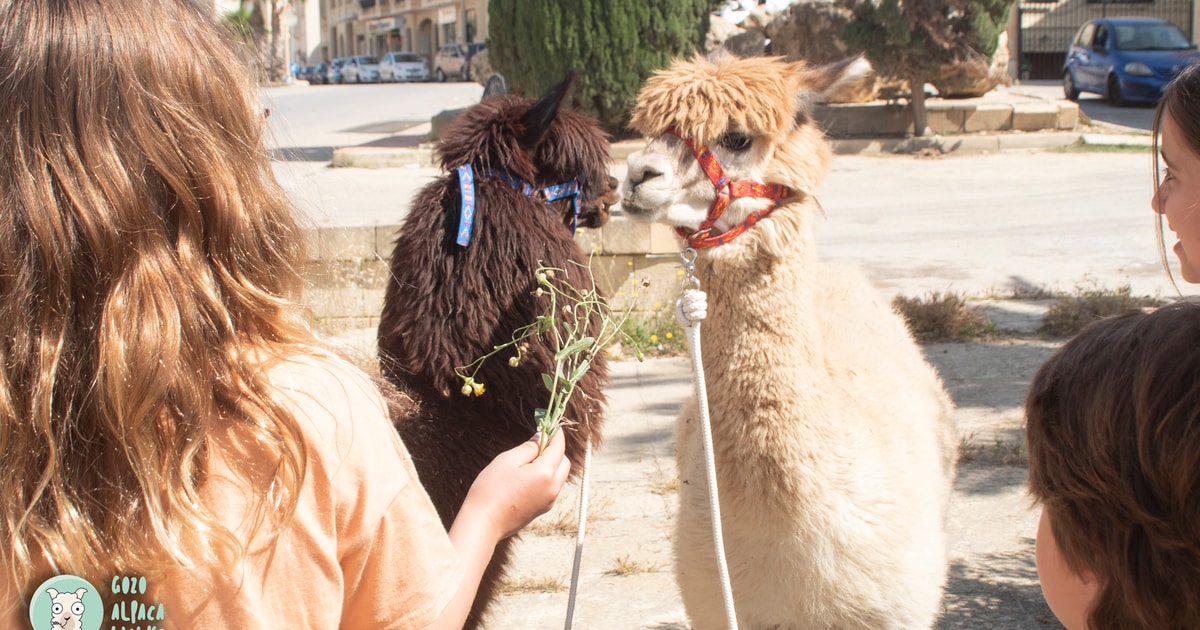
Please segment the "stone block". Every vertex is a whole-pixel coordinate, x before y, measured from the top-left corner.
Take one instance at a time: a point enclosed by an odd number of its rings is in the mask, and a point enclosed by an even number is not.
[[[839,138],[901,136],[912,134],[913,122],[910,107],[881,102],[874,102],[865,104],[827,104],[817,106],[814,110],[814,118],[817,123],[830,137]]]
[[[1058,109],[1057,129],[1061,130],[1072,131],[1078,127],[1079,121],[1079,107],[1077,103],[1067,102],[1060,102]]]
[[[374,259],[376,255],[376,239],[375,228],[370,226],[360,226],[356,227],[319,227],[319,244],[317,255],[319,259],[333,260],[340,259]]]
[[[650,313],[672,308],[679,294],[682,271],[678,257],[674,255],[653,255],[651,256],[613,257],[612,264],[600,269],[593,265],[598,288],[605,293],[612,308],[617,311],[629,309],[639,313]]]
[[[633,278],[636,272],[634,256],[626,255],[613,256],[605,255],[597,255],[592,258],[591,265],[593,277],[600,292],[612,300],[624,285],[632,286]]]
[[[927,103],[926,109],[929,132],[936,134],[958,134],[963,132],[965,124],[966,109],[952,102]]]
[[[385,261],[389,261],[393,249],[400,230],[400,225],[396,224],[389,225],[378,225],[374,227],[375,233],[374,252],[377,257]]]
[[[670,227],[660,223],[649,224],[650,245],[645,254],[675,254],[681,251],[682,247],[682,243],[681,239],[674,230]]]
[[[1052,130],[1058,128],[1059,114],[1059,108],[1057,104],[1052,102],[1025,102],[1012,104],[1012,129],[1018,131],[1033,131]]]
[[[579,228],[576,232],[574,239],[576,243],[581,249],[586,254],[592,255],[601,253],[603,250],[602,235],[603,237],[603,228],[595,229],[583,228]]]
[[[967,133],[972,133],[992,131],[1006,131],[1012,129],[1012,106],[1007,104],[982,104],[977,105],[972,109],[965,111],[965,117],[963,131]]]
[[[303,273],[307,285],[316,288],[358,287],[383,290],[389,275],[388,266],[381,260],[317,260],[308,262],[305,266]]]
[[[604,255],[619,255],[645,253],[649,251],[651,242],[649,225],[635,222],[623,216],[615,216],[601,229],[600,250]]]
[[[346,287],[324,288],[310,287],[306,288],[302,297],[301,303],[309,309],[314,318],[321,319],[374,315],[378,317],[379,309],[369,310],[368,301],[366,290],[358,287],[344,286]]]
[[[1046,131],[1035,133],[1017,133],[998,136],[1001,150],[1026,149],[1043,149],[1053,147],[1067,146],[1076,143],[1080,138],[1079,134],[1063,132]]]

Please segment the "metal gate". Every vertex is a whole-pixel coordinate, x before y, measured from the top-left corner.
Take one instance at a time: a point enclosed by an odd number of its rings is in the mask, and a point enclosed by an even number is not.
[[[1079,28],[1088,20],[1103,17],[1128,16],[1163,18],[1176,24],[1194,41],[1192,32],[1194,0],[1127,0],[1120,2],[1101,0],[1018,0],[1018,46],[1020,65],[1020,78],[1025,79],[1060,79],[1066,51]]]

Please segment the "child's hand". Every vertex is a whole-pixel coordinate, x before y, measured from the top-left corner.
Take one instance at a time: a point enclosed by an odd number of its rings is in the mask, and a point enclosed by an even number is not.
[[[539,457],[536,437],[498,455],[477,477],[472,485],[464,502],[464,511],[469,506],[487,516],[498,540],[513,535],[535,518],[551,509],[570,471],[570,463],[565,456],[565,442],[560,429],[553,437]]]

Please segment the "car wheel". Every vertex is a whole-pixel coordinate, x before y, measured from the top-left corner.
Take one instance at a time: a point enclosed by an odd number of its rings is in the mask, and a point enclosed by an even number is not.
[[[1126,103],[1121,91],[1119,80],[1116,75],[1110,75],[1107,82],[1107,98],[1110,104],[1114,106],[1122,106]]]
[[[435,72],[435,79],[439,82],[446,82],[447,77],[444,71],[439,67]]]
[[[1069,100],[1074,101],[1078,100],[1080,93],[1073,79],[1071,72],[1068,70],[1063,73],[1063,89],[1065,97]]]

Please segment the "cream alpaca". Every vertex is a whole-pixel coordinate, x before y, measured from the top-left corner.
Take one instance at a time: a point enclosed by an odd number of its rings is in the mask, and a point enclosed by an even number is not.
[[[943,520],[954,474],[956,437],[949,398],[901,320],[861,275],[817,260],[812,227],[820,206],[812,196],[832,160],[830,146],[809,116],[808,105],[849,78],[850,62],[819,68],[765,58],[739,59],[727,55],[679,62],[651,77],[638,95],[631,124],[651,139],[645,150],[630,156],[623,207],[633,217],[696,231],[715,197],[714,187],[681,137],[710,148],[731,179],[786,185],[787,194],[767,217],[725,244],[700,251],[695,272],[708,296],[708,316],[701,329],[727,555],[740,629],[929,629],[937,615],[947,572]],[[676,432],[681,501],[674,539],[677,577],[690,620],[697,629],[723,627],[724,617],[714,556],[696,403],[690,399],[682,409]],[[712,231],[722,233],[772,204],[767,198],[734,199]]]

